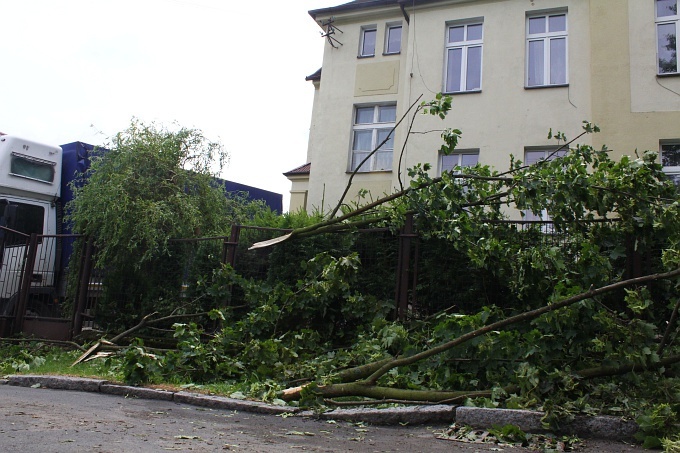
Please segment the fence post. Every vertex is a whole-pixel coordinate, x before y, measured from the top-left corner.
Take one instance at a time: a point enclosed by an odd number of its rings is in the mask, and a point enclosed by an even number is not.
[[[83,320],[83,314],[87,301],[93,264],[92,258],[93,252],[93,240],[89,236],[83,247],[83,251],[79,268],[78,285],[76,293],[75,303],[73,316],[71,336],[72,338],[80,334],[82,330]]]
[[[32,282],[32,277],[35,265],[35,260],[37,255],[38,237],[37,233],[32,233],[29,240],[28,249],[24,258],[23,274],[22,274],[19,292],[18,304],[12,329],[13,334],[23,331],[23,324]]]
[[[233,269],[235,266],[236,250],[240,236],[241,226],[234,224],[231,229],[230,237],[228,243],[226,240],[223,244],[223,251],[222,264],[229,264]]]
[[[409,273],[411,257],[411,245],[412,239],[418,236],[414,234],[413,221],[413,214],[407,215],[399,237],[399,248],[395,297],[397,306],[396,315],[400,321],[405,321],[407,317],[408,311]]]

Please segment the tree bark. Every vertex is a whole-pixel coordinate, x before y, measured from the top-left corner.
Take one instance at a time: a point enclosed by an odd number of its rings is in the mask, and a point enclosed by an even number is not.
[[[369,385],[359,382],[346,383],[334,384],[323,386],[319,386],[308,390],[319,396],[326,398],[332,398],[352,396],[371,398],[375,399],[377,404],[381,403],[381,400],[406,400],[416,402],[434,402],[460,400],[467,398],[472,398],[490,396],[491,390],[475,391],[446,391],[402,389],[379,386]],[[280,397],[285,401],[292,401],[300,398],[302,390],[309,386],[286,390]]]

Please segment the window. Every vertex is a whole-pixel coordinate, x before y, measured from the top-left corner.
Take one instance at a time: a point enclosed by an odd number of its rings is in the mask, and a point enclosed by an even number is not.
[[[361,35],[360,49],[359,56],[362,57],[371,57],[375,55],[375,51],[377,30],[375,26],[362,28]]]
[[[471,23],[473,24],[450,25],[447,30],[445,92],[449,93],[481,90],[482,56],[483,23]]]
[[[392,161],[394,142],[394,137],[390,133],[396,124],[396,104],[380,105],[356,107],[354,117],[352,147],[351,170],[356,170],[365,158],[383,142],[388,139],[373,156],[360,167],[359,172],[382,171],[390,171],[392,167]]]
[[[54,181],[56,162],[45,160],[22,154],[16,152],[12,152],[11,157],[10,174],[44,182],[51,183]]]
[[[568,149],[562,149],[558,151],[557,148],[548,148],[544,149],[529,149],[525,150],[525,154],[524,165],[532,165],[542,160],[549,160],[566,155]]]
[[[401,23],[397,25],[388,25],[387,28],[386,33],[385,54],[395,54],[400,53],[401,47],[402,28]]]
[[[558,150],[558,148],[546,148],[544,149],[526,149],[524,163],[526,165],[533,165],[542,160],[551,160],[555,158],[564,156],[567,152],[567,148]],[[545,209],[542,212],[538,213],[531,211],[524,211],[524,220],[535,221],[549,221],[550,219]]]
[[[658,74],[678,73],[677,56],[677,38],[680,19],[678,12],[678,0],[656,0],[656,13],[657,47]]]
[[[470,167],[474,166],[478,163],[479,151],[477,150],[459,150],[449,155],[440,155],[440,174],[448,171],[452,171],[457,167]]]
[[[0,202],[0,224],[18,232],[28,235],[35,233],[40,235],[44,233],[43,229],[44,225],[45,209],[41,206],[22,203],[10,202],[3,198]],[[26,238],[14,234],[6,236],[3,234],[1,237],[5,239],[4,247],[6,247],[26,245]],[[10,204],[14,207],[13,211],[7,208]]]
[[[660,145],[661,160],[663,168],[663,170],[676,185],[680,187],[680,140],[674,141],[662,141]]]
[[[549,15],[533,16],[527,17],[527,78],[526,83],[528,87],[558,85],[568,84],[567,75],[567,17],[566,13]]]

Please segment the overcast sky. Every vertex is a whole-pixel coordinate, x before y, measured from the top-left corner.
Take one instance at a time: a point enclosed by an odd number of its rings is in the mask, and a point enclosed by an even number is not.
[[[345,0],[263,0],[250,2],[227,0],[0,0],[2,14],[0,48],[0,131],[45,143],[59,145],[76,141],[102,146],[110,137],[128,126],[132,117],[148,122],[199,128],[211,139],[219,139],[231,155],[230,167],[221,175],[227,179],[284,194],[284,210],[288,206],[290,182],[281,174],[305,163],[314,87],[303,79],[321,67],[323,46],[320,29],[308,14],[308,10],[341,4]]]

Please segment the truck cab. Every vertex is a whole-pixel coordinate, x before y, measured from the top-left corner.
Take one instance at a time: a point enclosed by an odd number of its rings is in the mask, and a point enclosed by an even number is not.
[[[36,262],[31,277],[31,291],[40,292],[38,288],[50,288],[54,286],[57,251],[53,241],[44,240],[43,236],[57,234],[57,207],[60,196],[61,186],[62,149],[58,146],[49,145],[9,135],[1,135],[0,140],[0,316],[11,316],[15,308],[22,275],[25,264],[29,238],[33,234],[39,235]]]

